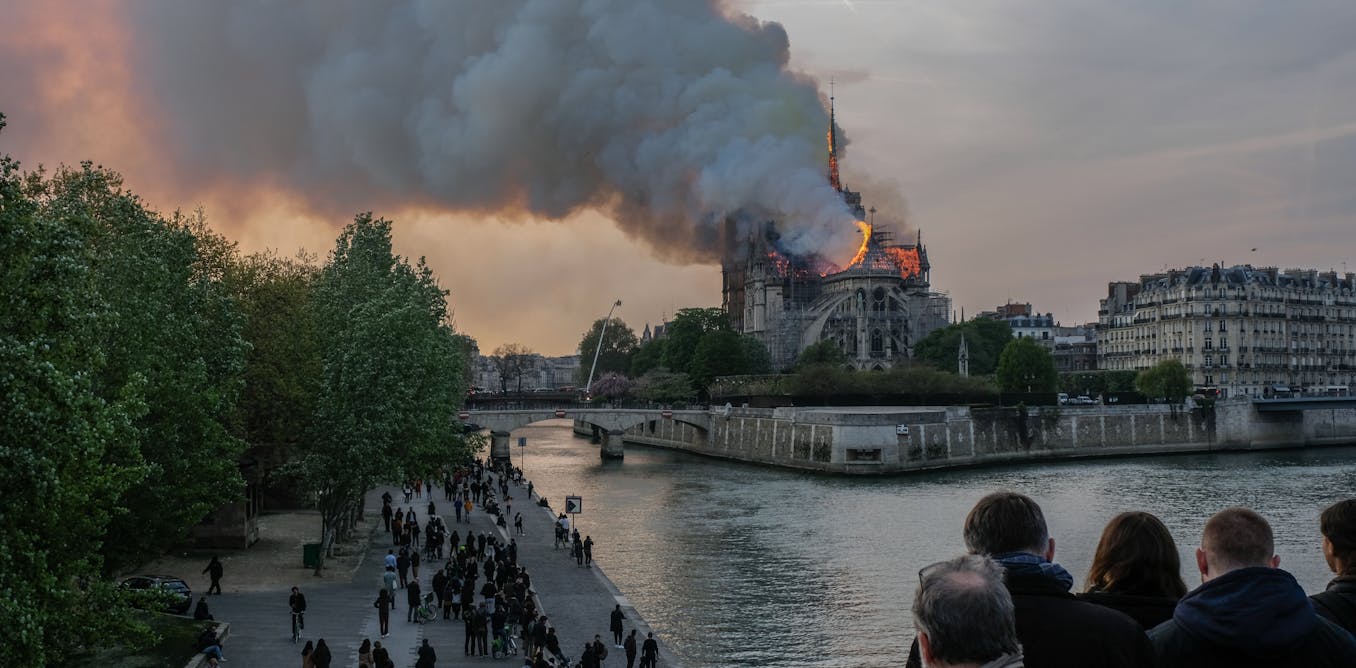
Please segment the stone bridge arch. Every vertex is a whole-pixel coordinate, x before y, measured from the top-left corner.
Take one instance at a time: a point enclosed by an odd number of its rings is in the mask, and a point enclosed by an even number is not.
[[[510,458],[510,433],[515,429],[538,422],[555,419],[572,419],[591,426],[601,442],[600,455],[605,458],[624,458],[623,434],[626,430],[656,420],[673,420],[689,424],[703,432],[709,431],[710,413],[704,410],[628,409],[591,408],[580,409],[562,408],[558,409],[477,410],[465,411],[461,414],[463,421],[471,422],[491,432],[491,457],[496,460]]]

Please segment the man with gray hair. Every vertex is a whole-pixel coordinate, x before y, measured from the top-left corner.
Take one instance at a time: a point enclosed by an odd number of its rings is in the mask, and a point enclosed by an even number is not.
[[[1012,598],[1004,586],[1002,568],[990,559],[979,555],[965,555],[951,560],[940,562],[919,571],[920,583],[914,599],[913,611],[922,665],[926,668],[1023,668],[1021,648],[1017,640]]]
[[[1204,583],[1179,601],[1171,618],[1149,632],[1161,668],[1189,667],[1194,668],[1230,667],[1312,668],[1356,666],[1356,639],[1337,625],[1317,615],[1295,577],[1279,568],[1280,558],[1274,553],[1274,536],[1267,520],[1248,508],[1234,507],[1218,512],[1207,521],[1195,559]]]

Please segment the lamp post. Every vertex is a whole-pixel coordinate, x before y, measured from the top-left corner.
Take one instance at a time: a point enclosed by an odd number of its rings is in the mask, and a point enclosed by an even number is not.
[[[618,299],[613,304],[604,320],[604,324],[601,330],[599,340],[595,352],[585,389],[586,397],[591,392],[591,385],[605,335],[606,330],[615,308],[621,306],[622,302]]]

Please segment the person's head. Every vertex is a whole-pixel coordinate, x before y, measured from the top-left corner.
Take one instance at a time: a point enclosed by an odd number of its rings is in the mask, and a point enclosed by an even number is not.
[[[300,589],[296,586],[292,586],[294,587],[291,587],[291,592],[292,594],[296,594],[300,593],[299,590]]]
[[[1267,521],[1254,511],[1241,507],[1232,507],[1218,512],[1208,520],[1204,528],[1200,546],[1196,551],[1196,561],[1204,582],[1238,569],[1250,567],[1279,567],[1279,557],[1275,555],[1273,533]]]
[[[1356,575],[1356,499],[1348,499],[1334,504],[1325,509],[1320,516],[1320,529],[1323,537],[1322,542],[1323,553],[1328,566],[1338,575]]]
[[[929,566],[920,572],[920,581],[912,607],[923,665],[928,667],[982,664],[1020,651],[1015,628],[1014,606],[1010,595],[1003,583],[1004,569],[987,556],[970,554]]]
[[[328,650],[325,640],[322,638],[316,641],[315,649],[318,650],[324,649]]]
[[[360,653],[367,653],[371,651],[372,645],[370,639],[364,638],[360,646]]]
[[[1182,597],[1188,591],[1180,575],[1180,560],[1174,540],[1164,524],[1155,516],[1146,512],[1133,511],[1118,514],[1106,525],[1096,549],[1085,585],[1089,591],[1102,591],[1154,596]]]
[[[422,646],[426,647],[429,646],[429,641],[427,638],[423,638],[425,639],[422,639]]]
[[[977,502],[965,519],[963,533],[964,541],[969,552],[973,554],[992,555],[1015,552],[1027,552],[1052,561],[1054,552],[1054,540],[1050,537],[1044,517],[1039,505],[1025,495],[1003,491],[989,494]]]
[[[314,651],[314,645],[313,641],[308,640],[304,646],[301,653],[304,656],[308,655]]]

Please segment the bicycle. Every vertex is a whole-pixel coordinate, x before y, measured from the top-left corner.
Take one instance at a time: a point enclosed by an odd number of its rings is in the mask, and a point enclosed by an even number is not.
[[[301,620],[303,612],[291,611],[291,639],[294,644],[298,642],[300,626],[302,622]]]

